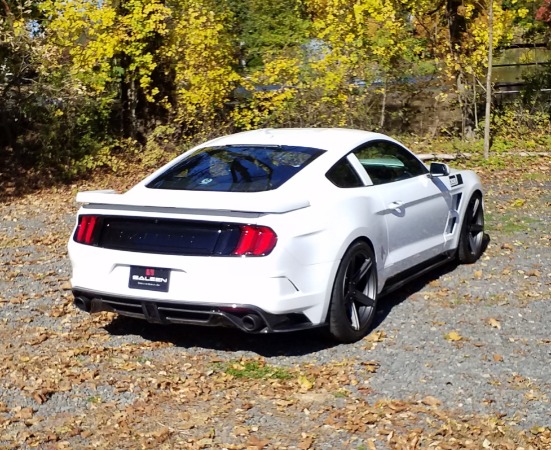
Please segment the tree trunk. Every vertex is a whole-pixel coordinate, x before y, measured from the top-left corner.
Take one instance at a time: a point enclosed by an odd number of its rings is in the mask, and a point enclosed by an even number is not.
[[[488,55],[488,64],[486,82],[486,97],[485,120],[484,147],[484,158],[488,160],[491,143],[490,142],[490,125],[491,113],[492,91],[492,84],[491,79],[492,75],[493,53],[493,0],[490,0],[489,11],[489,32]]]
[[[477,131],[479,126],[478,120],[477,101],[477,86],[476,88],[477,82],[476,76],[473,72],[473,105],[474,119],[474,123],[475,131]]]
[[[138,130],[137,110],[138,98],[138,93],[136,87],[136,83],[134,75],[130,80],[129,87],[128,98],[129,114],[130,136],[132,139],[136,139]]]
[[[454,56],[454,60],[457,60],[456,56],[461,52],[461,43],[463,36],[467,29],[467,25],[465,17],[457,11],[463,4],[463,0],[446,0],[446,11],[448,26],[450,51]],[[462,123],[461,124],[461,134],[463,139],[468,138],[472,138],[473,134],[473,114],[472,110],[469,106],[470,100],[469,89],[466,88],[465,75],[462,69],[458,69],[455,74],[458,98],[460,105]]]
[[[380,118],[379,127],[381,129],[383,129],[385,122],[386,109],[387,95],[387,77],[384,78],[383,91],[383,96],[381,110],[381,114]]]

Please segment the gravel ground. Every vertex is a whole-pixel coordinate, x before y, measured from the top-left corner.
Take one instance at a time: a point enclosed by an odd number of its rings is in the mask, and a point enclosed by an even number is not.
[[[0,366],[0,448],[358,448],[449,448],[454,448],[450,417],[472,430],[476,423],[498,423],[505,428],[536,435],[551,431],[551,264],[551,183],[548,176],[513,184],[502,180],[487,180],[486,210],[490,243],[481,260],[474,265],[445,267],[381,300],[376,326],[368,338],[352,345],[332,345],[314,331],[274,336],[249,336],[233,330],[157,326],[104,313],[92,316],[74,310],[68,284],[70,269],[64,248],[74,220],[73,192],[48,193],[0,204],[0,324],[0,350],[5,357]],[[482,448],[491,434],[476,432],[463,442],[463,448]],[[228,375],[230,366],[241,368],[252,360],[258,373],[242,378]],[[269,367],[271,374],[259,373]]]

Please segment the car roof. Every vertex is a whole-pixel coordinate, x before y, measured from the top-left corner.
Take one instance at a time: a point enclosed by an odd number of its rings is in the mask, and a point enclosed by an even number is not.
[[[395,142],[394,140],[383,134],[360,130],[340,128],[281,128],[277,129],[262,129],[242,132],[214,139],[203,144],[199,147],[223,146],[228,145],[282,145],[297,146],[315,148],[332,152],[343,153],[347,153],[364,142],[381,139],[389,140]]]

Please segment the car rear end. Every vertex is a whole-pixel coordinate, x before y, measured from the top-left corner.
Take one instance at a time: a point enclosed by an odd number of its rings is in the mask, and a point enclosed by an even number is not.
[[[319,235],[324,233],[323,222],[315,219],[308,200],[279,187],[301,169],[289,150],[284,154],[275,148],[274,153],[283,162],[266,168],[248,157],[226,170],[220,165],[228,160],[215,152],[217,160],[208,164],[208,174],[199,165],[169,169],[164,177],[155,177],[125,194],[101,192],[83,193],[76,199],[83,203],[68,246],[73,269],[72,283],[76,306],[88,312],[107,310],[157,323],[178,323],[233,326],[249,332],[277,332],[311,327],[323,324],[327,303],[328,281],[333,279],[336,262],[318,255]],[[270,175],[270,183],[279,183],[278,187],[269,189],[263,171]],[[234,179],[245,176],[247,182],[241,183]],[[253,164],[260,165],[259,173],[254,172]]]

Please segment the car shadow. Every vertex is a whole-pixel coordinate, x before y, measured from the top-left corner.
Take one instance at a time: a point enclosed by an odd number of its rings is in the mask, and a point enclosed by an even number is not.
[[[421,291],[428,284],[456,270],[460,264],[457,260],[452,260],[446,264],[442,265],[411,281],[402,287],[380,298],[378,302],[378,311],[371,329],[374,330],[383,324],[386,318],[391,312],[393,308],[397,306],[406,300],[414,294]],[[484,232],[482,246],[482,255],[486,251],[491,240],[490,235]]]
[[[188,325],[164,325],[152,324],[143,320],[117,316],[104,329],[112,335],[117,336],[137,335],[148,341],[159,342],[169,342],[179,348],[186,349],[197,348],[220,351],[231,352],[243,351],[255,353],[263,357],[290,356],[304,356],[341,345],[331,340],[323,328],[286,333],[264,334],[249,334],[236,329],[215,327],[204,327]],[[381,326],[394,308],[422,289],[431,282],[455,270],[458,266],[458,262],[450,262],[423,275],[391,293],[379,299],[377,313],[372,327],[372,331]],[[484,245],[484,251],[491,239],[485,234]]]
[[[380,298],[378,302],[378,310],[372,328],[373,331],[383,324],[387,317],[395,307],[405,301],[414,294],[421,291],[426,286],[430,283],[454,271],[459,265],[459,263],[454,261],[441,266],[411,281],[397,290],[387,294]]]
[[[249,334],[236,329],[217,327],[205,327],[189,325],[161,325],[149,323],[143,320],[120,316],[116,316],[105,328],[111,335],[120,336],[137,335],[148,341],[159,342],[169,342],[182,349],[198,348],[212,350],[230,352],[244,351],[254,353],[264,357],[289,356],[303,356],[341,345],[331,340],[325,329],[321,328],[285,333],[263,334]],[[377,313],[372,327],[372,331],[381,326],[394,308],[407,299],[413,294],[423,289],[427,284],[452,271],[457,267],[457,263],[450,263],[426,274],[395,291],[380,298]]]
[[[145,340],[157,342],[169,342],[176,346],[184,349],[195,348],[231,352],[243,351],[252,352],[264,357],[287,356],[301,356],[317,352],[338,345],[327,337],[320,328],[295,332],[266,334],[249,334],[233,328],[213,327],[205,327],[189,325],[161,325],[149,323],[143,320],[117,316],[104,328],[112,335],[139,335]]]

